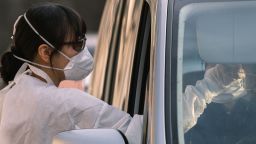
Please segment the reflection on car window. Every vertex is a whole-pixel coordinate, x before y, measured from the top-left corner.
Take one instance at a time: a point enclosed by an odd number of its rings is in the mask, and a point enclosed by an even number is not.
[[[179,122],[183,123],[179,129],[184,135],[184,140],[186,144],[241,144],[256,143],[256,139],[254,135],[256,132],[256,65],[255,57],[256,51],[255,47],[256,45],[255,37],[256,31],[255,24],[256,26],[256,1],[242,1],[240,2],[219,2],[191,4],[182,8],[179,17],[178,62],[178,72],[177,87],[178,97],[182,97],[182,101],[178,101],[178,108],[183,112],[178,114]]]

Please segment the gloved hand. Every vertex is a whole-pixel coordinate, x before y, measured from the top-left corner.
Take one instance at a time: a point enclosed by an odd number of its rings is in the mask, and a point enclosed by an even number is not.
[[[217,64],[216,66],[207,70],[205,74],[205,78],[209,78],[216,81],[217,82],[223,86],[225,86],[229,85],[235,80],[240,80],[245,78],[245,73],[243,68],[241,64]]]
[[[245,73],[243,68],[242,65],[238,64],[227,64],[223,65],[221,64],[217,64],[216,66],[206,71],[204,78],[205,79],[209,82],[206,82],[212,86],[210,86],[208,87],[210,92],[211,92],[212,97],[214,97],[223,94],[230,94],[236,97],[243,95],[246,93],[244,86],[245,76],[246,78]]]
[[[186,131],[196,124],[198,118],[203,112],[206,107],[206,104],[208,104],[218,98],[218,100],[225,100],[227,99],[222,96],[226,96],[222,94],[228,94],[234,96],[242,96],[246,94],[246,89],[245,91],[244,84],[245,74],[242,65],[224,65],[218,64],[213,67],[207,70],[204,76],[204,79],[197,81],[196,85],[194,86],[189,85],[187,86],[183,95],[183,115],[184,127],[184,131]],[[216,97],[219,95],[221,97]]]

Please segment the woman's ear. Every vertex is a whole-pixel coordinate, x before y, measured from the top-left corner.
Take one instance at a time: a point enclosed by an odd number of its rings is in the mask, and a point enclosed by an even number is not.
[[[50,58],[52,50],[49,46],[45,44],[41,44],[38,48],[38,58],[40,59],[45,63],[50,63]]]

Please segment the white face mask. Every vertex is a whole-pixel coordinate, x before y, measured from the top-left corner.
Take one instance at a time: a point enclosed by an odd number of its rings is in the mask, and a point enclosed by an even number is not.
[[[39,64],[22,58],[15,55],[13,56],[16,58],[22,61],[42,67],[51,69],[64,71],[64,73],[66,80],[81,80],[88,76],[89,74],[93,69],[93,58],[89,51],[88,52],[88,48],[84,45],[84,46],[83,50],[76,55],[71,58],[70,58],[67,56],[62,52],[58,50],[59,53],[69,60],[69,62],[65,67],[64,69],[57,68]],[[38,33],[38,32],[32,25],[28,20],[25,13],[24,15],[23,15],[26,21],[33,31],[45,42],[53,48],[55,49],[55,47]],[[18,23],[18,19],[15,23],[14,28],[15,28],[17,23]],[[15,29],[14,31],[13,36],[15,33]],[[21,17],[17,18],[20,19],[20,18]]]
[[[16,58],[22,61],[38,66],[51,69],[64,71],[64,73],[66,80],[81,80],[88,76],[93,69],[93,58],[87,48],[86,48],[79,53],[71,58],[67,58],[67,56],[65,56],[69,61],[69,62],[65,67],[64,69],[57,68],[44,65],[39,64],[22,58],[15,55],[13,56]],[[63,56],[63,53],[62,54]]]
[[[69,59],[69,63],[65,66],[64,71],[65,76],[67,80],[80,80],[84,78],[89,75],[89,74],[93,69],[93,58],[90,53],[89,54],[88,48],[86,48],[79,53],[73,57]]]

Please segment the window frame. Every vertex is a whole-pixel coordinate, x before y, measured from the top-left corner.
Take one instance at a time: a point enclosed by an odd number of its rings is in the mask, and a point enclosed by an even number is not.
[[[129,110],[128,109],[130,87],[132,78],[132,74],[134,59],[136,49],[136,45],[139,29],[139,25],[138,21],[140,21],[142,6],[143,5],[143,1],[135,1],[129,0],[127,1],[127,5],[125,8],[124,15],[122,21],[124,21],[120,33],[120,41],[119,48],[120,46],[119,52],[117,58],[116,74],[113,78],[114,83],[113,88],[113,94],[112,105],[121,109],[125,111]]]
[[[99,34],[99,38],[96,50],[95,51],[94,62],[95,60],[95,66],[94,70],[92,74],[91,83],[88,92],[98,98],[110,103],[110,98],[109,96],[111,84],[109,81],[110,81],[113,73],[114,68],[116,65],[115,60],[116,62],[116,54],[118,50],[118,46],[117,48],[115,43],[119,37],[119,31],[122,25],[121,21],[122,15],[123,17],[123,12],[125,1],[126,0],[111,0],[106,2],[103,13],[100,25]]]
[[[131,114],[131,115],[136,114],[142,114],[143,112],[144,107],[145,93],[147,77],[149,72],[149,68],[150,54],[149,55],[150,49],[150,45],[151,41],[150,39],[151,31],[150,33],[151,21],[151,17],[150,10],[149,6],[147,2],[144,2],[142,12],[138,34],[138,37],[136,41],[136,47],[135,54],[133,62],[133,67],[131,80],[129,96],[128,103],[128,107],[127,112]]]

